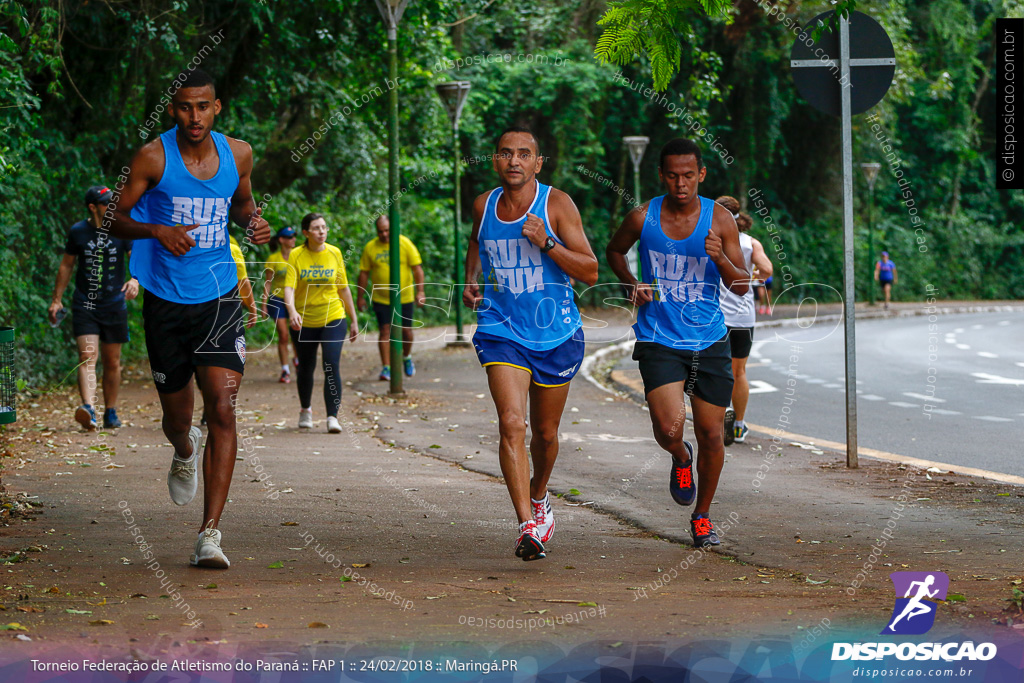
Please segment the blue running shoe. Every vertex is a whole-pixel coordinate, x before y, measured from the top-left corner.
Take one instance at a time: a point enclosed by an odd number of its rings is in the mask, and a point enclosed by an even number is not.
[[[95,412],[92,406],[88,404],[83,404],[77,408],[74,416],[76,421],[85,429],[89,431],[96,430],[97,424]]]
[[[415,366],[411,357],[404,358],[404,371],[406,376],[410,377],[414,376],[416,371]]]
[[[382,370],[379,376],[379,381],[389,381],[391,377],[390,367],[385,365]]]
[[[675,502],[680,505],[687,506],[693,504],[696,493],[696,489],[693,479],[692,465],[693,459],[693,449],[690,443],[683,441],[691,457],[684,465],[673,457],[670,484],[670,492]]]
[[[742,427],[735,427],[735,439],[734,439],[736,443],[744,443],[749,430],[745,423]]]
[[[716,534],[712,523],[707,513],[694,513],[691,517],[691,532],[694,547],[716,546],[720,545],[720,541]]]
[[[109,408],[105,410],[103,422],[104,424],[104,428],[120,428],[122,425],[114,408]]]

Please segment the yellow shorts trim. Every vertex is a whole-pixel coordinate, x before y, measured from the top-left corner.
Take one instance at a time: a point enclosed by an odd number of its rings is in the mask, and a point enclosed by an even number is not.
[[[508,366],[520,369],[526,371],[532,375],[532,370],[529,368],[505,362],[490,362],[486,363],[482,363],[482,367],[487,367],[497,365]]]
[[[555,388],[564,386],[569,385],[571,381],[559,384],[544,384],[537,382],[533,382],[538,386],[546,388]]]

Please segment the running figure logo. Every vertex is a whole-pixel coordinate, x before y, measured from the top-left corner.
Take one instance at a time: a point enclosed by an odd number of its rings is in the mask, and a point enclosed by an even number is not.
[[[944,572],[892,572],[890,576],[897,595],[891,621],[880,634],[920,635],[925,633],[933,626],[937,607],[937,601],[945,600],[949,584],[949,577]]]

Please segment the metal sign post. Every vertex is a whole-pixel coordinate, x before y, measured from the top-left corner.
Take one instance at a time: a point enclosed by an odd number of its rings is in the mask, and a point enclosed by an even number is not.
[[[844,318],[847,467],[858,468],[855,308],[855,276],[852,151],[852,114],[865,111],[878,102],[889,89],[895,69],[894,50],[885,30],[870,17],[855,11],[850,18],[840,17],[838,36],[833,32],[824,33],[816,43],[808,44],[808,29],[804,29],[790,53],[794,80],[800,93],[818,110],[841,117],[842,145],[844,260]],[[812,26],[831,19],[832,13],[827,11],[811,21]]]

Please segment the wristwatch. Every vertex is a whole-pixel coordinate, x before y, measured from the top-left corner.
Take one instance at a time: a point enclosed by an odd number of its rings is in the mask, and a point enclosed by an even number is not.
[[[548,236],[544,245],[544,246],[540,248],[541,253],[546,253],[553,249],[557,244],[552,237]]]

